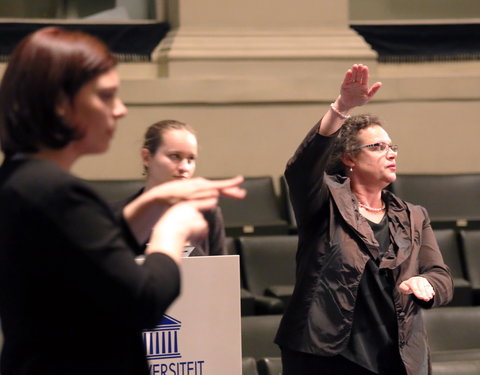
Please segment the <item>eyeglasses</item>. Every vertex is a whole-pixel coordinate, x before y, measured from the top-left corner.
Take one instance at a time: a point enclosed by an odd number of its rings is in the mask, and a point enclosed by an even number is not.
[[[390,150],[395,153],[398,153],[398,145],[390,145],[386,143],[382,142],[371,144],[370,144],[357,147],[352,150],[352,151],[356,151],[360,149],[368,148],[372,150],[373,151],[383,152],[387,150],[387,149]]]

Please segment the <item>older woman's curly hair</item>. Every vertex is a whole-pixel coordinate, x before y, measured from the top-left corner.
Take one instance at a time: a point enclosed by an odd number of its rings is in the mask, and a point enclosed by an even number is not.
[[[336,139],[332,153],[330,157],[326,172],[332,175],[339,174],[337,175],[347,176],[347,168],[342,161],[342,155],[347,152],[357,153],[360,151],[351,151],[360,146],[357,135],[361,130],[369,127],[375,125],[383,127],[383,125],[377,116],[369,114],[353,115],[345,121]]]

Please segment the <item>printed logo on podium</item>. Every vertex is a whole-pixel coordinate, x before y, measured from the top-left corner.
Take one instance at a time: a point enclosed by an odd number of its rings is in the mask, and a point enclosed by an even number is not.
[[[181,322],[168,315],[165,314],[160,322],[153,330],[143,331],[143,339],[146,350],[147,359],[150,360],[181,358],[179,347],[179,333],[181,326]]]
[[[149,370],[151,375],[207,375],[205,363],[205,360],[201,360],[188,358],[181,360],[182,356],[179,347],[179,335],[181,326],[181,322],[168,315],[164,314],[163,318],[157,326],[151,330],[147,330],[143,331],[143,339],[147,357],[149,364]]]

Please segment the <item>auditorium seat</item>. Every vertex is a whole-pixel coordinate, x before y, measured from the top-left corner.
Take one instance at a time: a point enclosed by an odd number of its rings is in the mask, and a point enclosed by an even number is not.
[[[257,370],[257,363],[254,357],[243,357],[242,360],[242,375],[259,375],[259,374]]]
[[[243,275],[241,278],[240,282],[241,288],[241,315],[244,316],[251,315],[255,315],[255,300],[253,294],[244,287]],[[239,255],[238,242],[235,238],[226,236],[225,240],[225,244],[227,255]]]
[[[236,239],[232,237],[226,236],[225,239],[225,247],[227,255],[239,255],[238,246]]]
[[[480,360],[460,360],[458,361],[448,361],[432,362],[432,371],[433,375],[480,375]]]
[[[241,268],[246,288],[253,294],[256,301],[256,308],[257,314],[267,314],[282,313],[285,307],[288,303],[292,294],[295,281],[295,260],[298,237],[294,235],[278,235],[274,236],[252,236],[239,238]]]
[[[255,299],[252,293],[245,289],[246,288],[241,288],[241,294],[240,292],[241,300],[241,316],[248,316],[255,315],[256,311],[255,303]]]
[[[279,357],[268,357],[266,358],[262,358],[258,360],[258,365],[257,363],[258,371],[259,375],[282,375],[282,365],[281,358]]]
[[[126,180],[86,180],[87,183],[96,191],[108,202],[114,202],[122,200],[134,194],[141,189],[144,185],[144,180],[138,179],[130,179]]]
[[[464,230],[460,231],[463,245],[464,259],[466,271],[466,276],[472,287],[472,297],[474,305],[480,305],[480,230]]]
[[[452,300],[449,305],[452,306],[467,306],[472,305],[472,288],[471,283],[467,280],[463,266],[462,255],[459,238],[457,232],[453,229],[435,229],[434,232],[445,263],[450,269],[454,283],[454,295]]]
[[[393,192],[401,198],[412,203],[421,205],[427,208],[434,228],[459,227],[478,228],[480,224],[480,174],[442,174],[438,175],[424,174],[398,174],[396,180],[392,185]]]
[[[260,315],[256,316],[247,316],[241,318],[242,350],[242,357],[253,357],[258,361],[259,359],[267,357],[280,357],[280,348],[273,342],[281,319],[281,315]]]
[[[428,310],[422,310],[425,321],[429,344],[433,362],[452,361],[480,361],[480,306],[458,306],[456,307],[450,307],[436,308]]]
[[[262,176],[260,177],[246,177],[242,187],[247,190],[247,194],[245,198],[241,200],[230,199],[222,196],[219,199],[219,205],[222,209],[225,225],[227,235],[235,237],[249,235],[263,235],[288,234],[288,224],[285,218],[281,215],[281,211],[279,199],[276,194],[274,188],[273,180],[271,176]]]

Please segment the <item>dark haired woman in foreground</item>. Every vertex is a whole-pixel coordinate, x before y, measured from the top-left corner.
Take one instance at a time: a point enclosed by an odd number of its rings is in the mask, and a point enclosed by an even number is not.
[[[0,368],[1,375],[79,375],[114,374],[137,375],[149,373],[140,331],[155,325],[171,302],[178,296],[180,285],[179,264],[184,242],[206,234],[206,224],[199,210],[212,209],[220,192],[240,199],[244,194],[237,187],[242,178],[220,181],[195,180],[174,182],[169,191],[159,191],[126,210],[123,218],[115,217],[107,204],[83,182],[69,173],[73,165],[83,155],[101,153],[107,150],[118,120],[126,114],[126,108],[117,95],[119,84],[115,58],[101,42],[86,34],[52,27],[42,29],[25,38],[13,52],[0,87],[0,139],[5,158],[0,171],[0,316],[5,337]],[[146,222],[152,229],[144,263],[140,267],[135,262],[134,253],[147,234],[142,231]]]
[[[380,87],[380,82],[368,88],[368,67],[355,64],[345,75],[340,95],[317,125],[310,131],[288,163],[285,174],[288,183],[298,225],[299,243],[297,258],[296,286],[290,303],[280,325],[276,340],[282,350],[283,375],[372,375],[419,375],[430,374],[430,361],[421,309],[444,305],[452,299],[453,283],[449,270],[444,263],[425,209],[406,202],[383,189],[395,180],[397,149],[377,117],[368,115],[350,116],[349,111],[368,102]]]

